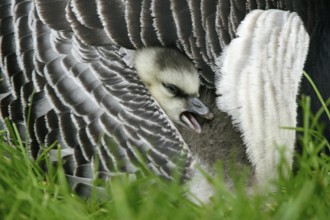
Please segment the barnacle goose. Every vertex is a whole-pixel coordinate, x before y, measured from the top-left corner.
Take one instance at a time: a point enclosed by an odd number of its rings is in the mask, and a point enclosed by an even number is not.
[[[190,179],[192,192],[205,201],[213,192],[195,167],[201,166],[212,173],[212,165],[217,160],[236,161],[239,166],[251,165],[251,178],[261,185],[276,176],[276,165],[279,155],[273,142],[279,140],[276,146],[286,145],[285,157],[291,162],[295,137],[291,131],[281,130],[278,126],[296,126],[296,107],[295,100],[308,45],[308,37],[302,24],[315,42],[318,38],[314,26],[325,21],[327,1],[276,1],[222,0],[216,1],[194,0],[186,1],[164,0],[59,0],[55,1],[39,0],[4,0],[0,3],[1,35],[0,41],[1,49],[1,118],[8,118],[17,125],[23,138],[28,136],[30,158],[36,158],[42,152],[42,146],[48,146],[57,141],[61,147],[61,156],[68,181],[77,192],[87,197],[93,178],[109,179],[117,175],[128,175],[133,178],[141,174],[140,163],[146,163],[149,169],[160,176],[171,180],[174,170],[181,172],[184,181]],[[144,66],[139,69],[139,61],[134,66],[134,58],[156,58],[148,56],[160,47],[172,47],[181,51],[193,62],[195,69],[189,71],[191,83],[201,84],[198,103],[203,111],[200,115],[210,119],[214,113],[213,121],[206,121],[201,118],[192,118],[187,108],[171,114],[148,81]],[[173,95],[178,91],[178,86],[168,82],[161,82],[158,88]],[[50,160],[57,161],[57,149],[49,151]],[[295,11],[300,15],[278,10],[252,11],[256,9],[275,9]],[[198,93],[194,89],[192,102],[196,102]],[[148,67],[154,67],[153,63],[143,60]],[[315,59],[308,56],[307,65]],[[329,97],[329,91],[324,88],[324,95]],[[176,127],[172,122],[185,125]],[[196,69],[199,70],[199,80],[196,76]],[[309,55],[315,51],[310,47]],[[317,70],[320,75],[324,69]],[[231,125],[231,118],[236,126]]]

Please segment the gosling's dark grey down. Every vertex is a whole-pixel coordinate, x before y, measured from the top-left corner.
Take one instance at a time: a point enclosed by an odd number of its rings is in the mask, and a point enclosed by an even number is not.
[[[41,0],[1,0],[0,7],[1,30],[0,34],[1,100],[1,118],[8,118],[16,124],[23,138],[28,137],[30,157],[35,159],[41,154],[43,146],[49,146],[56,142],[60,145],[64,168],[69,182],[75,190],[84,195],[88,194],[87,186],[92,185],[92,179],[98,177],[106,180],[117,175],[129,174],[133,178],[144,174],[140,164],[146,162],[149,169],[159,176],[171,179],[174,170],[179,170],[185,180],[190,178],[192,161],[196,156],[205,164],[209,165],[218,160],[224,161],[225,174],[234,162],[239,166],[249,165],[239,131],[233,128],[230,117],[216,108],[214,86],[216,59],[220,56],[224,47],[235,37],[236,29],[247,13],[255,9],[278,9],[296,11],[302,19],[308,32],[312,34],[320,21],[329,21],[326,10],[330,5],[324,1],[297,0],[293,1],[279,0],[187,0],[59,0],[55,1]],[[214,114],[214,121],[200,121],[204,128],[201,135],[180,127],[180,133],[155,102],[129,62],[129,50],[152,46],[171,47],[181,50],[194,64],[200,70],[201,88],[201,99],[210,107]],[[57,149],[49,152],[51,160],[57,161]],[[329,96],[329,91],[322,88],[325,95]]]

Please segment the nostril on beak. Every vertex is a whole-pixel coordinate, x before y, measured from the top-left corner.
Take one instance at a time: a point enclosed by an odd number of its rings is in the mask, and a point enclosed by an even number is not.
[[[189,100],[188,98],[190,107],[188,111],[199,115],[206,118],[213,118],[213,117],[212,113],[211,113],[209,108],[206,106],[205,105],[202,101],[195,97],[190,97]]]
[[[194,107],[199,108],[203,108],[205,106],[199,99],[195,98],[195,100],[194,98],[192,103]]]
[[[201,108],[202,106],[196,103],[192,104],[197,108]]]

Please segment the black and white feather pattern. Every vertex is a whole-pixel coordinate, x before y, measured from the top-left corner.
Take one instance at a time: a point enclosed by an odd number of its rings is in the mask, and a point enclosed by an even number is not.
[[[116,36],[108,36],[107,28],[103,28],[100,20],[93,20],[93,17],[81,16],[85,7],[74,1],[58,1],[54,2],[44,1],[25,1],[21,2],[11,2],[1,5],[2,12],[1,53],[3,79],[7,90],[1,95],[2,118],[8,117],[19,127],[23,137],[29,136],[30,156],[35,159],[41,152],[41,146],[48,146],[58,141],[68,177],[74,184],[78,182],[91,183],[93,173],[104,179],[125,173],[139,176],[141,163],[146,163],[151,170],[161,176],[170,179],[173,171],[177,169],[183,169],[184,179],[188,175],[191,159],[190,152],[176,129],[157,105],[135,73],[123,59],[126,51],[114,44]],[[57,161],[57,149],[50,150],[50,158]],[[106,3],[99,2],[105,8]],[[26,125],[28,134],[24,133]],[[98,166],[98,171],[92,170]],[[92,5],[96,8],[95,1]],[[125,39],[122,43],[128,43]]]
[[[54,1],[42,0],[2,0],[0,4],[1,33],[0,40],[1,86],[1,118],[8,118],[16,124],[24,137],[29,137],[30,155],[35,159],[41,152],[41,146],[48,146],[57,141],[61,147],[61,153],[68,178],[74,187],[80,188],[82,184],[90,184],[94,174],[105,179],[126,173],[137,176],[140,171],[140,163],[145,162],[153,172],[166,178],[171,178],[172,172],[177,169],[183,172],[183,179],[189,178],[192,162],[192,154],[179,133],[151,96],[137,76],[130,62],[131,49],[153,46],[176,47],[183,51],[201,71],[201,83],[213,92],[215,73],[219,68],[216,62],[222,51],[236,36],[236,29],[247,13],[255,9],[269,9],[273,8],[298,11],[308,31],[312,32],[320,10],[318,1],[254,0],[91,0],[58,0]],[[57,160],[57,149],[49,152],[51,159]]]

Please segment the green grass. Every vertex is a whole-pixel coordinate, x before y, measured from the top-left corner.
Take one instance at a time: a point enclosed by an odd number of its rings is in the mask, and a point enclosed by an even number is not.
[[[156,219],[252,219],[288,219],[292,220],[299,219],[329,219],[330,213],[330,159],[321,150],[325,148],[329,148],[329,144],[320,134],[323,125],[317,123],[317,119],[324,109],[314,115],[309,111],[310,101],[308,97],[304,97],[302,103],[304,114],[304,126],[296,129],[303,135],[299,141],[303,144],[304,152],[300,155],[296,155],[295,162],[298,172],[287,178],[282,177],[275,183],[278,188],[277,192],[252,195],[247,195],[243,189],[244,183],[238,183],[235,192],[229,191],[221,178],[211,180],[216,189],[216,193],[211,203],[203,206],[197,206],[185,197],[186,189],[175,182],[166,183],[151,175],[133,182],[128,181],[125,177],[112,181],[107,187],[110,197],[102,202],[92,198],[87,200],[81,198],[70,191],[61,168],[49,166],[49,173],[44,173],[39,167],[37,161],[32,161],[28,158],[28,154],[23,142],[16,135],[11,143],[5,143],[3,138],[7,135],[3,130],[0,135],[0,219],[58,219],[62,220],[69,219],[139,219],[143,220]],[[15,134],[15,128],[10,133]],[[324,105],[329,105],[329,101]]]

